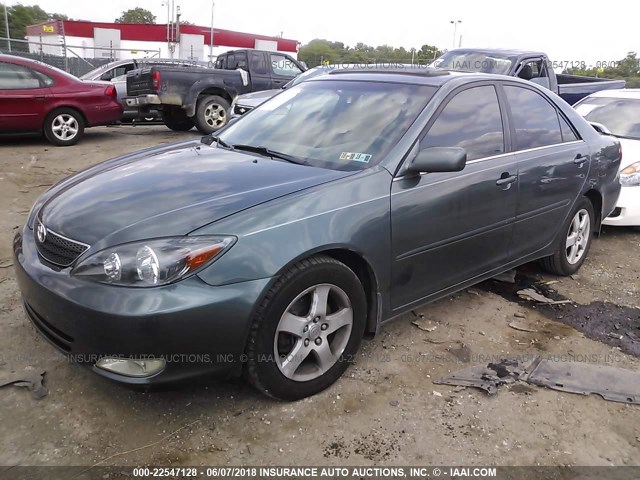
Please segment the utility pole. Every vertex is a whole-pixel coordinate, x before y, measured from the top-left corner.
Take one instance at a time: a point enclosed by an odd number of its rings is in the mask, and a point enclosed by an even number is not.
[[[209,63],[213,62],[213,56],[214,34],[214,14],[215,0],[211,0],[211,15],[210,36],[210,44]]]
[[[461,20],[453,21],[453,20],[449,22],[454,25],[453,42],[453,47],[455,50],[456,46],[456,40],[457,28],[458,24],[461,24],[462,22]]]
[[[6,30],[6,35],[8,43],[8,51],[11,52],[11,45],[9,25],[8,16],[8,8],[6,4],[6,3],[2,6],[4,6],[4,18]]]

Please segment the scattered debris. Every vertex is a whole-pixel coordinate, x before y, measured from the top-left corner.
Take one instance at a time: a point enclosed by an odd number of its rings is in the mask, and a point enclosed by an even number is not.
[[[606,335],[610,338],[612,338],[617,340],[621,340],[625,337],[622,335],[614,332],[610,332]]]
[[[9,263],[0,265],[0,268],[4,269],[7,268],[14,266],[12,262]]]
[[[442,394],[441,393],[437,391],[434,391],[432,392],[434,396],[441,397],[442,397]]]
[[[493,280],[501,282],[514,284],[516,283],[515,279],[516,273],[516,271],[517,270],[514,269],[504,272],[497,276],[493,277]]]
[[[628,331],[630,332],[626,332],[626,335],[634,342],[640,342],[640,337],[638,337],[635,333]]]
[[[389,402],[389,405],[393,407],[397,407],[399,405],[399,401],[397,400],[393,400]]]
[[[549,298],[539,293],[532,288],[529,288],[518,291],[517,294],[521,299],[552,305],[568,304],[573,302],[570,300],[559,300],[557,301]]]
[[[505,359],[498,363],[490,363],[486,365],[478,365],[465,369],[433,382],[440,384],[479,388],[491,395],[496,394],[498,386],[521,381],[529,384],[566,392],[586,395],[597,394],[606,400],[623,403],[640,405],[640,372],[622,368],[578,362],[555,361],[535,356],[531,358]],[[517,393],[524,392],[523,386],[513,386],[510,390]]]
[[[545,285],[549,286],[560,282],[557,280],[553,280],[549,281],[543,282],[544,284]]]
[[[537,330],[533,329],[533,328],[522,325],[519,324],[515,322],[512,322],[508,325],[512,328],[516,330],[526,332],[537,333]]]
[[[520,312],[516,312],[515,314],[514,312],[514,317],[519,318],[524,318],[522,319],[526,318],[526,315],[524,313]]]
[[[5,379],[0,379],[0,388],[11,385],[28,388],[32,393],[34,399],[38,400],[44,398],[48,393],[48,389],[43,384],[44,376],[46,372],[43,371],[42,373],[26,372],[19,374],[14,374],[13,378]]]
[[[420,329],[427,332],[432,332],[436,330],[437,326],[432,324],[434,323],[430,320],[426,320],[423,315],[421,317],[411,322],[414,325]]]

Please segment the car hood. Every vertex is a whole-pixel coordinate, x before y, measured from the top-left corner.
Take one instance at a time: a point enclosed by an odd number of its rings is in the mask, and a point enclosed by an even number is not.
[[[254,108],[263,103],[274,96],[283,91],[282,89],[275,89],[269,90],[259,91],[241,95],[237,97],[236,102],[237,105],[245,106]]]
[[[240,211],[275,198],[353,174],[355,172],[343,172],[294,164],[193,142],[172,147],[156,148],[101,164],[64,181],[55,187],[40,209],[38,216],[46,227],[63,236],[94,246],[103,247],[119,243],[165,236],[182,235]]]
[[[640,162],[640,140],[629,139],[623,138],[618,138],[621,144],[622,150],[622,161],[620,166],[620,170],[623,170],[627,167],[636,162]]]

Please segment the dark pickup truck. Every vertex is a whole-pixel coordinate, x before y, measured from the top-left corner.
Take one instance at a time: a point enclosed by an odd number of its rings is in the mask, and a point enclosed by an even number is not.
[[[448,70],[499,74],[517,77],[534,82],[556,93],[568,103],[572,105],[581,99],[597,91],[604,90],[625,88],[625,80],[613,80],[591,77],[555,73],[554,68],[562,68],[567,66],[560,62],[552,62],[545,53],[532,51],[489,49],[466,49],[461,48],[449,51],[435,61],[432,66]]]
[[[127,96],[124,101],[130,107],[161,110],[164,123],[168,128],[178,131],[186,131],[196,126],[201,133],[208,134],[225,126],[228,120],[228,111],[233,100],[237,95],[280,87],[305,70],[304,66],[288,55],[276,52],[253,50],[234,50],[218,56],[214,69],[176,67],[169,65],[161,65],[138,69],[127,74]]]

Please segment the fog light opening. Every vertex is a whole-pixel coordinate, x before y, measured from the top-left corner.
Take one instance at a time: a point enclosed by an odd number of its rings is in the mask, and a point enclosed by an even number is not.
[[[139,378],[152,376],[162,371],[166,365],[165,359],[132,359],[105,357],[96,362],[95,367],[120,375]]]

